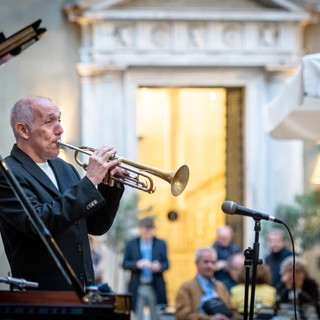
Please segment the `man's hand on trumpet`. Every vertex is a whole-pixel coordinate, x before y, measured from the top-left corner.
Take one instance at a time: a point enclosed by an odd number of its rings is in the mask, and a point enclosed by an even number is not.
[[[95,150],[89,158],[88,164],[86,170],[87,170],[86,177],[91,180],[94,185],[97,185],[103,181],[103,182],[107,184],[111,184],[111,178],[115,177],[128,175],[129,173],[124,169],[119,166],[120,162],[119,158],[112,159],[112,157],[116,152],[116,148],[109,146],[102,146]]]
[[[125,181],[126,177],[130,177],[130,173],[125,169],[119,165],[120,164],[121,164],[121,159],[119,164],[109,170],[103,180],[103,184],[104,183],[110,186],[114,186],[115,180],[114,181],[115,177],[118,181],[122,182],[122,180]]]

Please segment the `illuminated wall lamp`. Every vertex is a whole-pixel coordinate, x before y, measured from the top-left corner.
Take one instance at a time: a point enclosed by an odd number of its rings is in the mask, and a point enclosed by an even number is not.
[[[311,177],[311,181],[310,179],[311,184],[314,184],[319,185],[320,183],[320,154],[317,159],[315,167]]]

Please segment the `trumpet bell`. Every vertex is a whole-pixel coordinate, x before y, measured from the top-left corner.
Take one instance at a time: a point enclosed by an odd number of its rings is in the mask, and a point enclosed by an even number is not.
[[[171,186],[171,191],[172,195],[177,196],[178,196],[183,192],[186,187],[188,183],[189,177],[189,169],[187,165],[183,165],[176,171],[172,179]]]

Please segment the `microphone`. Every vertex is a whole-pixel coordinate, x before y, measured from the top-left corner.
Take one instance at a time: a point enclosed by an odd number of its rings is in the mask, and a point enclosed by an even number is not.
[[[278,219],[273,216],[253,210],[247,208],[239,205],[236,203],[232,201],[225,201],[222,205],[221,209],[224,213],[232,215],[236,214],[250,217],[261,220],[261,219],[283,224],[283,222],[279,219]]]
[[[26,279],[15,278],[7,276],[8,277],[0,277],[0,283],[4,283],[13,285],[17,285],[17,286],[22,288],[25,287],[32,287],[36,288],[38,287],[38,283],[37,282],[33,282],[25,280]]]

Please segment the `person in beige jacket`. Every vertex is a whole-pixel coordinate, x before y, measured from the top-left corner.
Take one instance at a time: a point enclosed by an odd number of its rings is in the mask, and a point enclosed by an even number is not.
[[[176,298],[176,316],[177,320],[226,320],[231,318],[231,316],[219,312],[224,310],[220,308],[217,313],[209,315],[204,309],[205,302],[210,301],[213,299],[220,299],[224,304],[223,308],[231,310],[231,305],[229,293],[224,284],[219,281],[214,279],[215,266],[217,259],[217,254],[215,250],[211,248],[201,248],[196,251],[195,261],[197,270],[196,276],[192,279],[182,284],[177,293]]]

